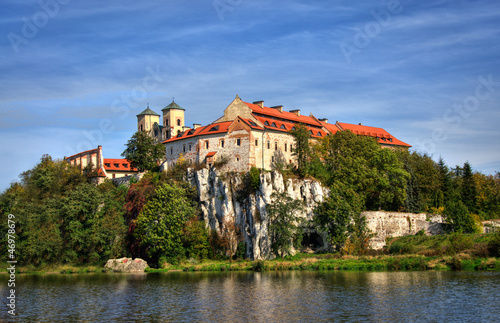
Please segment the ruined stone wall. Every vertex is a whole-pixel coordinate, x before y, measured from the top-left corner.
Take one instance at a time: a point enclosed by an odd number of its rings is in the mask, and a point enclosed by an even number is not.
[[[437,215],[422,213],[417,214],[413,213],[392,212],[378,211],[366,211],[362,213],[366,220],[368,229],[372,232],[376,234],[370,241],[370,246],[374,249],[380,249],[384,247],[386,242],[386,238],[413,235],[422,230],[424,230],[426,235],[433,235],[444,234],[444,226],[445,220],[441,215]]]

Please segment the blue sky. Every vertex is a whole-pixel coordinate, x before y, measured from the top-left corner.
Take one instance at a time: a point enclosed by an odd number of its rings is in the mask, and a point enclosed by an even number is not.
[[[474,169],[490,175],[500,170],[500,131],[497,123],[500,117],[500,2],[475,0],[435,1],[322,1],[197,0],[179,1],[93,1],[53,0],[31,1],[3,0],[0,5],[0,26],[2,33],[0,44],[0,152],[3,158],[0,173],[0,190],[4,190],[22,172],[36,165],[44,153],[59,158],[102,145],[106,158],[119,158],[127,141],[136,130],[136,115],[146,108],[147,102],[158,113],[175,98],[176,103],[185,108],[187,124],[198,123],[207,124],[218,118],[237,93],[246,102],[264,100],[266,106],[283,105],[285,110],[300,109],[305,114],[336,121],[382,127],[398,138],[412,145],[414,150],[430,153],[436,161],[441,155],[450,167],[469,161]]]

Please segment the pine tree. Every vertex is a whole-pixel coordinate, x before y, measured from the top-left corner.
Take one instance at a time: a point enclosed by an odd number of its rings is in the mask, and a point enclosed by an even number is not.
[[[473,213],[477,213],[477,188],[474,179],[471,167],[468,161],[464,164],[462,178],[461,195],[463,203],[467,206],[468,210]]]

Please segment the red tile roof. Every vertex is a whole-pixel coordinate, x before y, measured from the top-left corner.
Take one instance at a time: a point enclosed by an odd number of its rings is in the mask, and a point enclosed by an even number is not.
[[[216,155],[217,152],[210,152],[206,155],[207,159],[208,157],[212,157]]]
[[[257,116],[256,118],[264,125],[266,129],[271,129],[277,131],[288,132],[294,128],[298,123],[285,122],[274,119]],[[311,136],[316,138],[319,137],[323,137],[328,134],[320,128],[316,127],[308,127],[305,125],[311,133],[312,131]]]
[[[314,118],[306,116],[298,116],[294,113],[285,111],[281,112],[278,109],[266,107],[261,107],[258,105],[251,103],[244,102],[251,110],[255,117],[257,113],[258,114],[263,115],[268,117],[277,118],[285,120],[289,122],[298,123],[302,123],[306,125],[321,126]]]
[[[349,130],[357,134],[370,136],[378,138],[380,144],[410,147],[410,145],[397,139],[381,128],[343,123],[329,124],[323,121],[318,120],[313,116],[299,116],[294,113],[285,111],[281,111],[275,108],[263,107],[252,103],[242,102],[252,110],[252,115],[267,129],[284,132],[288,132],[295,126],[300,123],[305,125],[310,132],[312,137],[316,138],[325,137],[329,132],[333,134],[339,131],[345,130]],[[215,123],[195,129],[191,129],[163,142],[168,143],[183,139],[212,134],[226,133],[229,127],[235,120]],[[252,120],[240,118],[253,129],[263,130],[263,128]],[[324,132],[326,128],[328,132]]]
[[[139,171],[135,168],[130,168],[130,164],[128,160],[126,159],[113,159],[105,158],[104,161],[104,169],[107,171],[121,171],[136,172]]]
[[[343,130],[349,130],[356,134],[375,137],[378,138],[378,142],[381,144],[394,145],[400,146],[411,147],[411,145],[399,140],[382,128],[373,127],[369,126],[359,125],[344,123],[337,123]]]
[[[106,177],[106,176],[103,170],[101,169],[103,168],[99,168],[97,171],[97,177]]]
[[[166,140],[162,143],[168,143],[183,139],[195,137],[203,135],[207,135],[214,134],[223,133],[227,132],[229,127],[234,121],[225,121],[227,122],[212,123],[212,124],[194,129],[187,130],[181,133],[176,136]]]

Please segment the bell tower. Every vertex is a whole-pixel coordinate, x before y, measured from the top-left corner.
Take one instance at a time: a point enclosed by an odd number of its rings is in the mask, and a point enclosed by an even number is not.
[[[153,130],[153,127],[155,123],[159,124],[160,119],[160,115],[156,113],[149,108],[149,103],[146,109],[144,111],[137,115],[138,131],[145,131],[149,134],[151,135]]]
[[[185,120],[184,115],[185,109],[176,104],[173,100],[169,105],[162,109],[163,115],[163,120],[164,138],[167,139],[171,138],[184,131]]]

